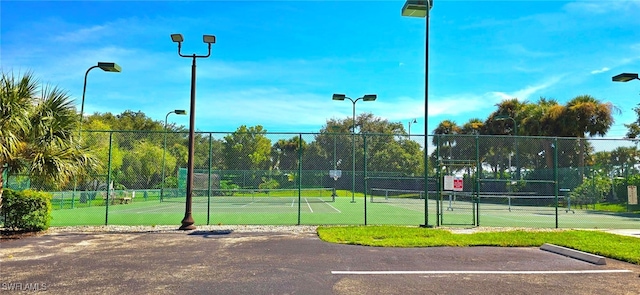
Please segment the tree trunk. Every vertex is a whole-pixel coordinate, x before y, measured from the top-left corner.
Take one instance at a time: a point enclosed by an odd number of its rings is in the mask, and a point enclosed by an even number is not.
[[[554,151],[552,146],[552,142],[549,140],[545,140],[544,143],[545,158],[546,162],[547,169],[553,169],[554,159]]]
[[[578,138],[578,143],[580,147],[579,166],[579,171],[580,179],[584,179],[585,158],[586,148],[586,139]]]

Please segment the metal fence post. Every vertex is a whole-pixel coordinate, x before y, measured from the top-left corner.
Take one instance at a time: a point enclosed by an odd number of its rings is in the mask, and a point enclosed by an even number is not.
[[[363,161],[364,165],[363,167],[364,187],[363,192],[364,190],[364,225],[367,225],[367,172],[367,137],[366,133],[363,133],[363,151],[364,149],[363,156]]]
[[[555,228],[558,228],[558,193],[559,189],[558,174],[558,144],[557,137],[555,137],[554,140],[554,165],[553,170],[554,180],[554,184],[555,206]]]
[[[301,197],[302,175],[302,135],[303,134],[299,133],[298,152],[298,179],[297,183],[298,189],[298,219],[297,224],[300,225],[301,223]]]
[[[480,191],[480,180],[482,176],[481,173],[482,169],[481,168],[480,156],[479,141],[479,137],[476,133],[475,140],[476,163],[476,172],[475,193],[475,220],[476,226],[480,226],[480,212],[479,207],[480,203],[480,199],[479,195]]]
[[[428,214],[429,187],[428,180],[428,174],[429,168],[428,170],[429,164],[428,166],[429,161],[428,146],[428,131],[429,130],[425,129],[424,136],[424,173],[423,177],[424,185],[425,196],[424,211],[424,223],[423,227],[429,227]],[[428,118],[425,118],[425,127],[427,124]]]
[[[437,194],[436,201],[436,226],[439,227],[443,221],[443,215],[440,209],[440,205],[442,196],[442,192],[440,184],[440,180],[442,176],[441,174],[442,168],[442,162],[440,154],[441,140],[441,134],[437,134],[435,140],[436,138],[436,162],[437,160],[436,177],[438,185],[436,190]]]
[[[212,186],[211,182],[212,168],[212,133],[209,133],[209,150],[208,154],[209,158],[208,169],[208,179],[207,200],[207,225],[211,224],[210,223],[210,216],[211,194],[211,190]],[[220,179],[217,180],[220,181]]]
[[[107,192],[106,199],[105,220],[105,225],[108,225],[108,218],[109,204],[111,192],[111,167],[112,156],[113,138],[113,132],[112,130],[109,134],[109,146],[108,155],[107,176]]]

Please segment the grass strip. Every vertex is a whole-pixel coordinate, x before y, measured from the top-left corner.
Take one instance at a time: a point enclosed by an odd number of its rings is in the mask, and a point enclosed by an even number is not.
[[[587,230],[546,230],[542,231],[528,230],[518,230],[479,232],[468,234],[457,234],[445,229],[434,229],[414,227],[392,226],[322,226],[317,229],[319,238],[326,242],[379,247],[463,247],[484,246],[507,247],[538,247],[545,243],[549,243],[614,259],[640,265],[640,242],[639,238],[618,235],[599,231]]]

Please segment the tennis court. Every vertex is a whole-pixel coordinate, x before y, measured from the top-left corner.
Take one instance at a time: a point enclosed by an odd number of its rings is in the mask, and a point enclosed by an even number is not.
[[[448,226],[482,226],[548,228],[560,227],[567,228],[638,228],[640,224],[640,215],[631,213],[612,213],[576,208],[558,196],[558,208],[555,196],[483,194],[477,203],[469,193],[444,194],[440,195],[436,192],[429,192],[429,201],[425,205],[424,192],[387,189],[370,189],[367,195],[356,192],[353,203],[351,191],[338,190],[334,196],[332,188],[310,189],[255,190],[215,191],[206,196],[202,191],[194,192],[192,203],[192,215],[197,224],[261,224],[282,225],[303,224],[314,225],[333,224],[340,225],[377,224],[416,225],[425,224],[425,218],[429,219],[429,225]],[[186,199],[182,196],[166,196],[161,200],[155,197],[137,198],[127,205],[117,202],[80,208],[54,203],[52,226],[83,225],[164,225],[179,224],[184,216]]]

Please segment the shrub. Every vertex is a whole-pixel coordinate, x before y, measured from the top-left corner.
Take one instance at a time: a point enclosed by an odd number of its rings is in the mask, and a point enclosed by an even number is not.
[[[48,229],[50,223],[52,206],[51,201],[52,195],[48,193],[35,191],[31,190],[15,191],[6,188],[3,193],[3,205],[0,213],[4,219],[4,227],[14,230],[19,230],[36,231]]]
[[[275,189],[279,188],[279,183],[274,179],[267,179],[264,177],[262,177],[262,183],[259,184],[258,188],[261,189]]]
[[[235,195],[234,194],[234,190],[238,190],[240,188],[239,185],[233,183],[229,180],[222,180],[220,183],[220,187],[223,191],[222,190],[222,195],[231,196]]]

